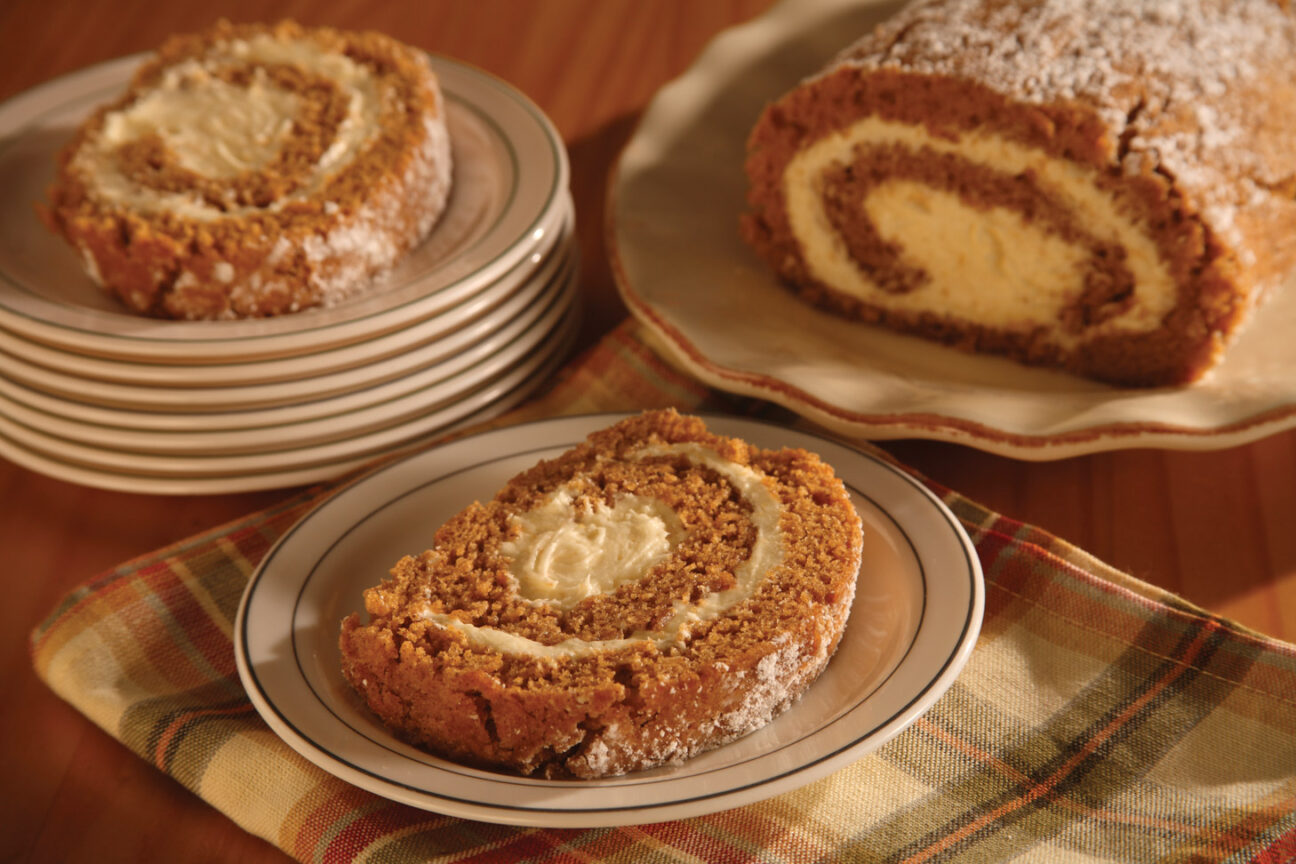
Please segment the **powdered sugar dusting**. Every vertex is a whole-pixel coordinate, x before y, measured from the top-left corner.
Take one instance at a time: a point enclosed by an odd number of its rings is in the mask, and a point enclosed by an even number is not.
[[[386,273],[405,251],[394,238],[411,235],[418,238],[426,236],[445,209],[449,195],[452,173],[452,150],[447,129],[439,118],[445,116],[438,98],[436,117],[424,119],[424,138],[401,178],[378,191],[349,222],[337,215],[335,225],[327,234],[309,238],[303,244],[303,250],[312,268],[312,281],[323,307],[332,306]],[[404,219],[413,219],[414,229],[408,232],[401,226]]]
[[[1279,113],[1296,125],[1296,14],[1276,0],[1045,0],[1033,4],[994,0],[919,0],[842,54],[837,62],[970,79],[1029,104],[1069,103],[1093,109],[1113,133],[1109,146],[1125,174],[1163,171],[1202,203],[1202,210],[1226,228],[1232,224],[1232,207],[1245,206],[1255,194],[1290,181],[1296,171],[1296,146],[1277,154],[1256,146],[1255,130]]]
[[[734,709],[719,718],[718,725],[730,735],[741,736],[762,727],[777,713],[788,705],[795,694],[799,693],[802,682],[798,672],[805,663],[800,645],[792,643],[785,637],[778,639],[778,648],[758,660],[749,677],[742,702]]]
[[[602,775],[608,773],[612,769],[613,765],[609,748],[603,737],[595,737],[588,745],[583,754],[583,758],[588,771],[594,775]]]

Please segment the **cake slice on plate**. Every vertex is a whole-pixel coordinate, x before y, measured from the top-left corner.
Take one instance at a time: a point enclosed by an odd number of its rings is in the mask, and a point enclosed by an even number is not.
[[[439,529],[430,550],[401,558],[386,581],[365,592],[366,620],[354,613],[343,622],[340,639],[344,675],[380,720],[404,738],[450,759],[551,777],[596,778],[680,761],[756,730],[796,701],[826,667],[845,629],[862,555],[861,522],[842,483],[820,458],[802,449],[766,450],[708,432],[702,420],[662,410],[633,417],[590,436],[586,442],[513,478],[488,502],[471,504]]]

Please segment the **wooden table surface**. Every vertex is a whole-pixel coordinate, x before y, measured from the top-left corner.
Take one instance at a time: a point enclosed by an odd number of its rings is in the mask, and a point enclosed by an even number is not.
[[[764,10],[769,0],[653,0],[584,0],[362,3],[355,0],[275,0],[268,2],[151,3],[140,0],[10,0],[0,6],[0,99],[92,63],[152,48],[169,33],[200,28],[221,16],[240,21],[293,17],[307,23],[382,30],[425,49],[454,57],[496,74],[531,96],[552,118],[568,144],[584,269],[582,283],[587,313],[582,339],[588,344],[624,316],[605,258],[602,224],[606,175],[656,88],[685,70],[715,32]],[[134,755],[48,691],[31,670],[27,635],[67,591],[108,567],[286,497],[291,490],[199,497],[155,497],[79,488],[0,460],[0,547],[6,600],[0,606],[0,861],[286,861],[282,852],[240,830],[224,816]],[[1041,525],[1121,569],[1274,637],[1296,640],[1296,431],[1218,452],[1125,451],[1045,463],[1018,462],[953,445],[913,440],[883,445],[929,476],[1014,518]]]

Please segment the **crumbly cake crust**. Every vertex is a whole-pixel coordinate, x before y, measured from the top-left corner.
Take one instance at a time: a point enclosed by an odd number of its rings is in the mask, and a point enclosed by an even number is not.
[[[1262,0],[1176,3],[1061,0],[1033,3],[998,0],[928,0],[910,5],[764,111],[748,142],[749,207],[741,230],[753,247],[802,297],[837,314],[1122,385],[1165,385],[1193,381],[1214,365],[1258,301],[1296,271],[1296,176],[1296,17],[1288,4]],[[884,237],[865,208],[871,194],[897,180],[950,194],[972,211],[1019,213],[1040,235],[1078,250],[1074,291],[1058,304],[1051,321],[1015,325],[894,299],[917,293],[930,275],[894,236]],[[798,153],[868,117],[924,131],[932,146],[881,140],[855,149],[815,179],[827,223],[858,270],[872,275],[878,289],[869,297],[822,276],[788,216],[786,173]],[[1145,239],[1170,287],[1150,326],[1128,326],[1149,291],[1131,269],[1138,256],[1128,243],[1086,218],[1033,168],[968,159],[953,146],[972,139],[1002,141],[1070,166]]]
[[[421,241],[445,209],[451,181],[451,153],[439,84],[425,55],[382,34],[304,27],[287,20],[273,26],[222,22],[202,33],[172,37],[136,71],[125,94],[91,114],[60,154],[57,177],[42,213],[50,227],[77,249],[89,275],[134,311],[152,316],[192,320],[265,317],[331,304],[363,288]],[[289,116],[268,118],[283,124],[271,133],[274,153],[260,163],[210,174],[186,164],[187,153],[174,152],[167,139],[165,115],[154,127],[109,140],[109,133],[139,122],[130,113],[153,99],[181,92],[200,100],[206,87],[241,94],[230,110],[255,112],[254,94],[292,106]]]
[[[675,762],[747,734],[792,704],[825,667],[843,633],[861,560],[861,523],[840,480],[814,454],[794,449],[768,451],[708,432],[700,419],[663,411],[646,413],[591,435],[585,443],[512,479],[491,502],[472,504],[437,530],[433,549],[399,560],[387,581],[365,593],[368,622],[353,614],[342,623],[340,641],[344,675],[380,719],[409,741],[458,761],[556,777],[599,777]],[[664,502],[683,526],[670,552],[642,575],[567,606],[526,596],[511,568],[511,542],[519,542],[519,517],[536,512],[562,490],[573,493],[578,514],[628,498]],[[755,500],[763,488],[777,501],[777,548],[782,559],[749,585],[743,562],[769,553]],[[711,467],[670,448],[696,444],[725,461],[757,473],[759,488],[744,492]],[[477,642],[471,629],[497,630],[526,641],[499,645]],[[704,610],[726,596],[733,605]],[[677,630],[681,614],[696,616]]]

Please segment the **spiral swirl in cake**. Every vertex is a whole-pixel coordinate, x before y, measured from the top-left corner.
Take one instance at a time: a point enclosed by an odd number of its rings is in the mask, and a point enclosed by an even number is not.
[[[446,205],[451,181],[451,153],[440,88],[426,56],[383,35],[308,28],[287,21],[273,26],[220,24],[208,32],[171,39],[136,72],[126,94],[92,114],[63,152],[47,211],[49,223],[80,251],[87,273],[135,311],[170,318],[207,319],[269,316],[337,302],[392,266],[430,231]]]
[[[750,188],[744,235],[766,261],[807,300],[849,317],[1126,386],[1174,384],[1194,380],[1216,363],[1257,300],[1296,269],[1296,247],[1282,239],[1296,230],[1296,97],[1296,13],[1268,0],[1183,2],[929,0],[912,4],[767,108],[751,133],[747,166]]]
[[[825,667],[844,630],[860,562],[862,527],[844,488],[828,466],[804,450],[765,451],[706,431],[702,421],[666,411],[645,413],[590,436],[587,442],[512,479],[491,502],[470,506],[439,528],[432,550],[400,560],[389,581],[366,592],[367,624],[354,614],[344,621],[340,642],[345,676],[380,718],[410,741],[456,760],[552,776],[598,777],[678,761],[757,729],[796,700]]]

